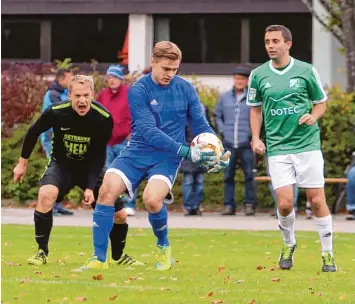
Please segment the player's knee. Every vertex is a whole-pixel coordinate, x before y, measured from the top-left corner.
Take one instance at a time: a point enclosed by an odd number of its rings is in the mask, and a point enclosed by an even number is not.
[[[38,211],[40,211],[47,212],[52,209],[53,205],[57,198],[58,192],[53,189],[52,189],[45,187],[41,187],[39,191],[37,209],[42,209]]]
[[[144,192],[143,195],[143,201],[145,205],[145,206],[149,212],[154,213],[159,212],[160,208],[161,209],[163,201],[163,199],[159,199],[159,198],[149,193]]]
[[[114,196],[114,194],[110,191],[108,186],[105,184],[104,184],[100,187],[99,191],[98,200],[99,204],[104,205],[113,205],[116,199]]]
[[[287,215],[292,211],[293,207],[293,202],[294,201],[290,200],[284,198],[280,198],[278,202],[278,209],[280,214],[284,216],[285,215]]]
[[[117,212],[115,212],[114,217],[114,223],[117,224],[122,224],[126,223],[127,217],[126,211],[123,209]]]
[[[314,195],[316,196],[308,197],[309,204],[310,202],[312,209],[315,211],[313,212],[317,212],[317,210],[321,209],[324,203],[325,203],[322,195]]]

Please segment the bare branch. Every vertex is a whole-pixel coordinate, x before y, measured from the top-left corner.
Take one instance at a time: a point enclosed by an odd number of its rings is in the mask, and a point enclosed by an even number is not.
[[[313,9],[312,0],[300,0],[304,3],[308,10],[316,19],[322,26],[329,30],[338,41],[343,45],[344,45],[343,33],[342,32],[341,28],[334,26],[331,28],[328,27],[327,20],[324,20],[324,17],[321,16]]]

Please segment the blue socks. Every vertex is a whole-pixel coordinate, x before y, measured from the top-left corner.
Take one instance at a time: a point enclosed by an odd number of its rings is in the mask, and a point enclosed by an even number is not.
[[[159,212],[153,214],[149,213],[149,221],[153,229],[153,231],[158,240],[156,245],[163,246],[167,246],[169,245],[168,236],[168,232],[167,223],[168,215],[167,210],[165,204],[164,204]]]
[[[97,202],[93,216],[93,234],[94,252],[94,256],[97,256],[98,260],[102,262],[106,262],[106,257],[108,246],[109,235],[113,226],[114,208],[113,206],[109,206],[101,205]]]

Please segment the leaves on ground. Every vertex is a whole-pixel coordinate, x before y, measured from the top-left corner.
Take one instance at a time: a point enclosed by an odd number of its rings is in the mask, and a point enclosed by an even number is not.
[[[95,274],[92,278],[95,280],[103,280],[104,278],[105,277],[101,274],[99,274],[97,275],[95,277]]]
[[[221,266],[218,268],[218,272],[223,273],[225,271],[226,267],[225,266]]]
[[[107,299],[111,301],[112,301],[116,299],[118,296],[118,294],[115,294],[111,296]]]
[[[272,281],[275,282],[280,282],[281,281],[280,278],[273,278]]]
[[[77,297],[76,300],[78,302],[82,302],[87,301],[88,298],[84,296],[80,296],[82,297]]]

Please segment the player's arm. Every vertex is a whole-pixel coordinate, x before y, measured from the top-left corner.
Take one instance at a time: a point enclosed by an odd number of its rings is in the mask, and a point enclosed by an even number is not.
[[[303,124],[312,125],[325,113],[326,109],[326,105],[327,95],[323,88],[320,78],[318,73],[314,67],[310,70],[310,74],[307,78],[307,86],[308,94],[314,106],[311,113],[307,113],[301,116],[300,121],[299,119],[299,124]]]
[[[247,105],[251,106],[250,113],[250,122],[252,137],[251,145],[254,152],[261,154],[265,153],[265,147],[264,143],[260,139],[260,133],[262,125],[262,98],[258,84],[257,79],[257,75],[253,72],[250,74],[249,81],[247,99]]]
[[[190,148],[182,144],[177,142],[158,128],[155,121],[154,115],[148,105],[147,99],[147,95],[143,86],[135,85],[129,89],[128,98],[132,119],[137,131],[143,136],[148,145],[152,146],[159,150],[169,151],[180,156],[197,162],[198,157],[204,157],[206,153],[205,154],[198,152],[197,158],[191,152]]]
[[[91,164],[89,172],[88,181],[86,189],[94,190],[100,173],[104,166],[106,161],[106,152],[107,144],[111,137],[112,133],[113,125],[113,120],[111,115],[105,122],[105,126],[101,129],[97,139],[94,142],[94,149],[91,155]]]
[[[30,156],[36,144],[38,138],[40,134],[44,132],[53,127],[53,112],[52,108],[49,108],[43,112],[40,116],[30,127],[25,135],[20,158],[18,163],[13,171],[14,175],[14,180],[15,184],[19,179],[22,183],[24,177],[27,170],[28,162]]]

